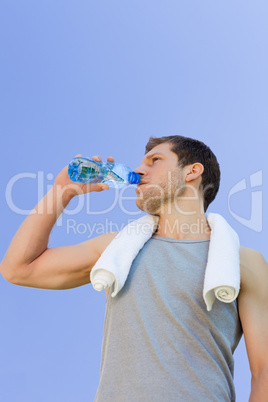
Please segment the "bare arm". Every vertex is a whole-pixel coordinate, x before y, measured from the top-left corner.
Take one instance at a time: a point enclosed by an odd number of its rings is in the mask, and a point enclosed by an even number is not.
[[[0,271],[4,278],[10,282],[18,285],[50,289],[65,289],[80,286],[90,282],[90,271],[101,254],[116,234],[111,233],[105,234],[77,245],[62,247],[48,248],[49,237],[53,227],[57,219],[74,196],[78,194],[83,194],[93,191],[101,191],[109,187],[104,184],[85,184],[75,183],[70,180],[68,176],[68,165],[59,174],[56,179],[53,187],[31,212],[19,228],[12,241],[0,266]]]
[[[241,248],[241,289],[238,301],[240,317],[243,329],[246,347],[252,376],[251,387],[250,402],[268,402],[268,291],[268,265],[262,255],[257,251],[245,248]]]

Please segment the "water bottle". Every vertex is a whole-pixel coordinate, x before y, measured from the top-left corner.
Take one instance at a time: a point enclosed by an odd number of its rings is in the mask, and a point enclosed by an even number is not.
[[[111,162],[97,162],[93,160],[87,158],[81,157],[76,157],[69,163],[68,170],[68,174],[71,180],[76,182],[85,183],[106,183],[110,187],[121,188],[126,186],[130,184],[136,184],[140,182],[140,175],[134,172],[128,167],[122,164]]]

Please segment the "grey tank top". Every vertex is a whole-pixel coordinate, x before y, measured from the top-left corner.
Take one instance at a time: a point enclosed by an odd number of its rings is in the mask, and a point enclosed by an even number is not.
[[[175,401],[190,402],[204,402],[213,401],[217,402],[236,401],[233,380],[234,360],[233,353],[242,335],[241,323],[239,319],[236,301],[228,304],[215,300],[212,310],[208,312],[202,295],[205,269],[208,255],[209,240],[178,240],[154,235],[145,245],[134,260],[125,285],[115,298],[111,298],[111,288],[107,298],[102,349],[100,381],[94,402],[171,402]]]

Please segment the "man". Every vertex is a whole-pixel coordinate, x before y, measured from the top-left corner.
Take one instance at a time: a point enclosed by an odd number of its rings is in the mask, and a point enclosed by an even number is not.
[[[100,384],[96,397],[97,402],[144,401],[235,401],[235,393],[232,379],[233,371],[233,353],[241,337],[243,329],[252,377],[251,402],[268,402],[268,270],[267,263],[258,251],[240,247],[241,285],[238,301],[228,304],[215,301],[211,312],[207,312],[202,297],[202,287],[209,245],[210,229],[204,212],[216,196],[219,187],[220,173],[216,157],[206,145],[196,140],[179,136],[150,139],[140,166],[136,170],[141,176],[141,181],[137,188],[137,206],[145,212],[159,216],[158,230],[142,249],[134,261],[124,287],[114,299],[107,290],[107,307],[103,343]],[[67,165],[58,175],[53,187],[24,221],[14,237],[1,264],[1,272],[5,279],[17,285],[51,289],[65,289],[77,287],[90,282],[90,271],[102,253],[117,233],[108,233],[74,246],[47,248],[50,233],[58,217],[75,195],[108,189],[107,184],[80,184],[69,181]],[[94,160],[102,160],[97,155]]]

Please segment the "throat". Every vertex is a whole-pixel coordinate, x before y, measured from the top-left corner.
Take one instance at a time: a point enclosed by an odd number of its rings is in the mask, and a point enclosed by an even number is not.
[[[205,215],[196,219],[190,219],[170,218],[172,217],[165,218],[160,216],[157,230],[155,233],[155,235],[177,239],[188,240],[201,240],[210,238],[211,230],[206,219]]]

